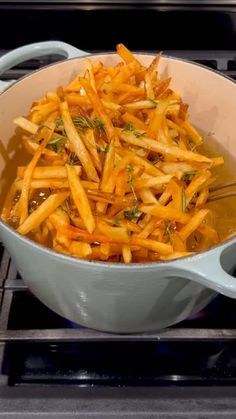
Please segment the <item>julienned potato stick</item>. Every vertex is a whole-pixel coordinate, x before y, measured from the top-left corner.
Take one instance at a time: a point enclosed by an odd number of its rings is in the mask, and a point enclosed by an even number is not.
[[[195,194],[195,193],[199,191],[200,189],[211,176],[211,172],[207,170],[205,171],[201,171],[201,173],[195,175],[190,185],[186,188],[185,192],[186,200],[186,204],[188,205],[191,200]]]
[[[118,44],[116,48],[117,52],[122,59],[128,64],[133,62],[135,61],[140,67],[141,69],[141,64],[139,62],[132,53],[125,45],[121,43],[122,44]]]
[[[123,60],[112,66],[85,58],[83,73],[79,74],[66,86],[59,86],[55,92],[49,92],[42,98],[36,98],[27,117],[19,116],[13,121],[21,130],[21,136],[24,152],[29,153],[28,164],[16,168],[16,177],[9,188],[1,214],[3,220],[16,228],[18,232],[57,251],[74,257],[107,262],[135,263],[140,262],[158,262],[189,256],[216,244],[220,241],[207,205],[210,184],[215,181],[216,176],[212,169],[225,163],[221,156],[211,158],[201,153],[202,136],[189,121],[190,110],[179,94],[171,90],[171,78],[161,78],[157,68],[161,59],[160,53],[145,67],[124,44],[118,44],[117,49],[118,56]]]
[[[72,241],[70,245],[69,244],[69,249],[71,254],[80,257],[86,257],[91,254],[92,254],[92,250],[91,246],[87,243],[85,243],[77,241]]]
[[[32,190],[39,189],[68,189],[69,187],[69,183],[67,179],[58,179],[54,178],[38,179],[32,178],[30,183],[30,187]],[[105,199],[104,197],[100,197],[100,195],[97,195],[93,192],[98,191],[98,184],[94,182],[88,181],[81,181],[82,185],[87,191],[88,195],[93,195]],[[23,181],[24,180],[20,179],[15,181],[15,190],[17,191],[21,191],[23,186]],[[113,202],[110,197],[106,196],[106,199],[108,199]]]
[[[104,128],[110,143],[111,139],[116,136],[113,125],[109,117],[108,116],[104,106],[96,92],[94,90],[90,83],[85,79],[80,78],[82,79],[80,81],[82,86],[86,92],[87,96],[89,99],[98,117],[102,120],[104,124]]]
[[[97,173],[90,156],[80,136],[80,135],[76,129],[70,114],[69,108],[67,102],[63,102],[60,106],[61,113],[63,122],[68,139],[71,145],[71,149],[75,152],[82,164],[85,171],[89,180],[98,181],[98,177]]]
[[[145,131],[147,128],[147,127],[141,119],[128,112],[127,112],[122,115],[122,118],[126,125],[127,124],[133,124],[135,128],[141,130],[141,131]]]
[[[20,233],[25,235],[32,231],[32,230],[36,228],[44,221],[54,212],[56,208],[62,204],[69,195],[68,191],[63,193],[53,194],[48,197],[37,209],[30,214],[24,222],[25,223],[21,224],[17,230]]]
[[[56,179],[67,178],[67,174],[66,167],[64,166],[42,166],[40,167],[36,167],[33,172],[32,174],[32,178],[35,179],[47,179],[45,178]],[[25,166],[19,166],[17,170],[17,176],[23,179],[26,168]],[[76,171],[77,175],[81,174],[82,167],[80,166],[73,166]]]
[[[28,215],[28,199],[29,195],[30,183],[32,176],[34,170],[37,164],[44,149],[52,136],[55,126],[52,122],[44,126],[41,133],[42,137],[42,141],[32,159],[29,163],[24,173],[21,195],[19,199],[19,205],[20,215],[19,213],[20,221],[21,225],[26,219]]]
[[[151,205],[149,206],[145,205],[141,205],[139,210],[145,213],[150,214],[158,218],[159,219],[175,221],[180,223],[185,224],[191,219],[191,216],[179,210],[170,207],[164,206],[158,203],[157,205]]]
[[[170,181],[174,175],[162,175],[164,176],[152,177],[151,177],[147,179],[137,179],[135,182],[135,189],[137,190],[147,188],[158,188],[170,182]]]
[[[125,263],[130,263],[132,260],[132,256],[131,249],[129,245],[123,245],[122,248],[122,253],[123,259]]]
[[[179,234],[182,239],[182,240],[186,240],[201,224],[208,214],[209,212],[210,211],[206,209],[202,209],[192,217],[188,223],[183,227],[181,229],[179,232]]]
[[[210,168],[213,163],[210,159],[202,155],[189,151],[180,150],[177,146],[168,146],[160,143],[150,138],[143,137],[142,139],[138,138],[134,135],[125,133],[120,129],[119,134],[122,140],[130,144],[149,149],[150,150],[170,157],[174,160],[187,161],[200,162],[208,164]]]
[[[34,123],[23,117],[18,117],[14,119],[14,123],[21,128],[26,131],[30,133],[31,134],[36,134],[37,131],[39,127],[38,125]]]
[[[139,190],[138,194],[141,199],[143,203],[152,204],[156,204],[158,203],[157,199],[152,191],[148,188],[144,188],[140,190]]]
[[[191,256],[195,254],[195,252],[174,252],[170,255],[162,256],[161,255],[160,260],[171,260],[178,259],[184,257]]]
[[[173,249],[171,245],[169,244],[159,242],[155,240],[152,240],[140,238],[136,238],[134,237],[131,241],[132,244],[141,246],[142,247],[149,249],[162,255],[167,255],[172,253],[173,251]]]
[[[91,210],[88,197],[83,187],[79,177],[76,172],[75,168],[68,165],[66,166],[67,172],[69,185],[71,192],[72,197],[74,202],[83,221],[87,229],[90,234],[94,232],[95,226],[95,222],[94,217]]]

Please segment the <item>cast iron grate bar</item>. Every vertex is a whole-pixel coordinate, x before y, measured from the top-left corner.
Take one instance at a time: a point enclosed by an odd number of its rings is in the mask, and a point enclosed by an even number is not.
[[[58,377],[53,375],[52,377],[44,376],[35,376],[33,373],[32,376],[15,376],[14,374],[9,376],[8,384],[11,386],[26,386],[28,387],[33,385],[54,386],[64,386],[97,387],[154,387],[177,386],[199,386],[203,387],[212,386],[235,386],[236,381],[235,377],[216,377],[194,376],[175,374],[172,375],[152,377],[109,377],[103,377],[81,378],[76,376],[74,377]]]
[[[189,50],[167,50],[162,52],[165,53],[163,54],[181,58],[200,63],[212,69],[217,70],[232,78],[236,78],[236,55],[235,51],[229,50],[224,51],[220,50],[213,51],[211,50],[197,50],[193,51]],[[3,75],[1,77],[2,80],[13,80],[18,79],[23,76],[28,74],[33,71],[44,66],[57,62],[63,59],[63,57],[56,55],[51,55],[29,60],[20,64],[14,68],[9,70]],[[0,50],[0,56],[8,52],[7,50]],[[87,52],[94,53],[98,53],[103,51],[97,50]],[[149,51],[147,52],[155,54],[158,51]]]
[[[55,343],[64,342],[117,342],[148,342],[151,341],[162,342],[174,341],[172,342],[197,341],[231,341],[236,339],[236,329],[202,329],[180,328],[168,328],[155,333],[135,334],[115,334],[97,331],[84,328],[79,328],[77,329],[45,329],[23,330],[0,330],[0,343],[5,342],[13,343],[20,342],[51,342]]]
[[[111,6],[123,6],[121,5],[130,6],[134,6],[134,0],[113,0],[111,3],[111,0],[63,0],[38,0],[37,3],[38,5],[47,3],[47,4],[70,4],[74,6],[77,5],[91,7],[95,7],[104,6],[108,7]],[[171,6],[199,6],[199,0],[135,0],[135,7],[142,6],[159,6],[161,5],[166,7]],[[218,6],[222,6],[226,7],[226,2],[228,6],[232,6],[236,4],[236,0],[206,0],[200,2],[202,7]],[[0,0],[0,4],[3,3],[9,3],[25,5],[36,2],[33,0]]]

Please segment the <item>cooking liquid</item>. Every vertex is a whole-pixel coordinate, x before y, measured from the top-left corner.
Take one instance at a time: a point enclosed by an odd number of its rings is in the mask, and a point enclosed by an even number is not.
[[[15,135],[11,139],[8,144],[7,149],[4,149],[0,141],[0,151],[3,156],[5,156],[5,166],[2,172],[0,183],[0,214],[2,209],[6,196],[12,184],[16,177],[16,171],[18,166],[24,166],[28,164],[32,157],[27,152],[21,143],[21,139],[22,133],[21,129],[17,129]],[[38,205],[39,205],[49,196],[50,192],[48,189],[44,189],[40,190],[36,189],[31,195],[29,203],[29,211],[36,209]],[[17,229],[18,225],[18,219],[10,219],[8,224]],[[16,192],[15,201],[17,201],[20,195],[20,192]]]
[[[236,197],[228,197],[230,198],[225,198],[215,201],[207,203],[206,205],[212,212],[214,227],[217,231],[221,240],[222,240],[231,234],[236,233]],[[202,146],[198,148],[198,151],[203,154],[210,157],[223,156],[225,161],[224,165],[212,169],[213,174],[217,177],[216,181],[211,186],[234,180],[236,180],[236,162],[226,150],[215,140],[213,136],[203,135],[204,141]],[[213,195],[236,190],[236,186],[228,188],[213,193],[215,194]]]
[[[224,240],[227,236],[234,233],[236,234],[236,197],[231,197],[216,201],[207,204],[206,207],[211,210],[211,222],[219,234],[220,240]],[[212,170],[217,179],[214,184],[217,184],[236,179],[235,161],[228,152],[223,149],[211,135],[203,135],[204,141],[202,146],[196,150],[209,157],[223,156],[225,161],[225,165],[217,167]],[[12,183],[16,176],[16,170],[17,166],[21,166],[26,164],[30,161],[31,157],[21,145],[20,137],[22,133],[19,129],[18,132],[9,142],[11,151],[14,144],[16,152],[6,163],[0,182],[1,189],[0,198],[0,211],[2,208],[5,197]],[[42,203],[46,198],[50,192],[49,190],[36,190],[31,197],[30,205],[32,206],[32,210]],[[188,241],[188,248],[193,251],[197,251],[197,243],[191,237]],[[17,226],[17,220],[12,220],[9,222],[15,229]],[[235,186],[227,189],[227,191],[234,190]]]

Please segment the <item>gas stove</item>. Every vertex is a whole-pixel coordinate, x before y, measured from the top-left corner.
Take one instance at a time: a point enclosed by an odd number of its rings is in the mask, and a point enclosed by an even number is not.
[[[219,296],[205,309],[192,318],[170,328],[148,334],[114,335],[87,329],[66,320],[51,311],[31,294],[17,272],[6,250],[0,246],[0,417],[7,418],[103,418],[157,417],[162,418],[215,418],[236,417],[236,300]],[[147,1],[115,0],[31,1],[0,1],[0,15],[5,24],[0,27],[0,55],[26,43],[54,39],[62,40],[89,52],[112,51],[118,42],[124,42],[131,50],[154,52],[161,50],[166,54],[198,62],[222,73],[236,80],[236,0],[197,1],[157,0]],[[7,81],[16,79],[38,68],[62,59],[58,56],[45,56],[22,64],[6,73],[1,79]],[[6,33],[5,27],[12,28]]]

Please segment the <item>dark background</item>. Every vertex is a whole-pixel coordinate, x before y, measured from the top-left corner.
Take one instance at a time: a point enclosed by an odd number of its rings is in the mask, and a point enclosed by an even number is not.
[[[114,50],[116,44],[123,41],[130,49],[143,51],[201,49],[209,50],[230,49],[235,49],[236,43],[236,6],[229,6],[227,1],[224,6],[204,6],[199,1],[199,6],[167,5],[146,2],[116,4],[112,2],[105,4],[85,1],[78,4],[77,2],[71,3],[6,3],[0,2],[0,50],[8,50],[27,43],[46,40],[62,40],[80,48],[91,51]]]

